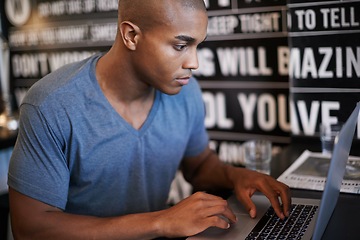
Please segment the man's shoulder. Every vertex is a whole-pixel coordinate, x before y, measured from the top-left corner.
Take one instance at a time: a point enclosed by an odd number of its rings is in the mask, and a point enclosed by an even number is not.
[[[71,85],[75,83],[79,78],[88,78],[91,67],[91,63],[99,56],[95,55],[83,60],[67,64],[56,70],[50,73],[35,83],[28,91],[26,96],[23,101],[23,103],[28,103],[34,105],[40,105],[44,102],[51,96],[56,97],[56,94],[71,94],[71,90],[74,89]]]

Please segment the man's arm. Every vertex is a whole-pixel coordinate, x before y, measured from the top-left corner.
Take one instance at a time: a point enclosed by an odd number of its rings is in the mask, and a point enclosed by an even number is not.
[[[75,215],[62,212],[61,210],[31,198],[18,192],[11,188],[9,188],[10,209],[12,229],[15,239],[120,239],[120,237],[124,239],[148,239],[157,237],[159,231],[156,220],[158,213],[140,214],[129,215],[125,217],[111,218],[101,218],[86,216]]]
[[[257,191],[262,192],[270,201],[277,215],[282,219],[289,214],[291,200],[289,187],[282,183],[267,175],[245,169],[246,168],[235,167],[220,161],[217,154],[207,147],[199,156],[186,158],[182,161],[182,168],[185,179],[189,181],[193,185],[195,189],[209,190],[222,189],[233,189],[236,195],[239,200],[249,212],[251,217],[256,217],[256,207],[251,200],[251,196]],[[283,206],[282,208],[280,203],[279,198],[280,198]]]
[[[151,239],[159,237],[179,237],[195,235],[211,226],[217,227],[225,229],[229,227],[229,223],[218,216],[222,215],[234,222],[235,217],[227,206],[227,202],[218,197],[203,193],[197,193],[182,201],[175,206],[168,209],[156,212],[135,214],[108,218],[102,218],[69,214],[51,206],[31,198],[18,192],[9,187],[10,207],[12,229],[15,239],[35,239],[39,240],[44,239],[112,239]]]

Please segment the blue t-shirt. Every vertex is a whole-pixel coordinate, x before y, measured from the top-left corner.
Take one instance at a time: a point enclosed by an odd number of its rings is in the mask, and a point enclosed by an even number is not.
[[[208,144],[208,137],[204,124],[204,107],[200,89],[195,79],[191,79],[190,83],[182,88],[180,93],[172,96],[156,91],[154,104],[145,122],[140,130],[136,130],[113,109],[101,90],[95,76],[95,65],[101,55],[96,55],[86,60],[65,66],[34,84],[20,106],[20,126],[18,138],[11,159],[8,178],[8,184],[14,189],[26,195],[70,213],[98,216],[112,216],[160,210],[166,206],[170,185],[184,156],[194,156],[202,152]]]

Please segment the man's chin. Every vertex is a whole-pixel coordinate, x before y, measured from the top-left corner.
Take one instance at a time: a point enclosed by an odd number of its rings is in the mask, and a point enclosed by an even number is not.
[[[158,89],[163,93],[169,95],[175,95],[179,93],[180,93],[180,90],[181,92],[183,86],[181,85],[182,86],[174,87],[173,87],[169,89],[162,89],[164,90]]]

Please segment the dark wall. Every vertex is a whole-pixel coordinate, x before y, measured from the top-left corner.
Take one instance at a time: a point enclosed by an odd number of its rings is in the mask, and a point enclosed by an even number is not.
[[[283,52],[288,52],[288,44],[286,20],[286,1],[277,1],[273,0],[263,1],[210,1],[206,1],[208,8],[209,19],[208,36],[206,42],[199,47],[200,69],[195,73],[202,87],[207,111],[206,124],[212,140],[212,147],[216,149],[224,161],[231,162],[242,161],[241,143],[250,139],[265,138],[271,140],[274,144],[287,145],[290,141],[289,85],[287,66],[287,59]]]
[[[289,5],[289,32],[290,62],[292,67],[289,71],[292,112],[292,134],[296,137],[319,137],[319,123],[323,122],[334,123],[339,121],[344,123],[360,99],[360,1],[310,1],[290,0]],[[358,128],[355,136],[357,145],[360,138],[360,129]]]
[[[207,112],[206,124],[212,140],[211,146],[218,151],[223,160],[229,162],[237,162],[242,160],[241,143],[249,139],[266,138],[280,146],[287,145],[292,139],[297,137],[318,138],[318,126],[321,121],[344,121],[360,98],[359,81],[360,70],[359,1],[323,1],[249,0],[205,0],[208,9],[209,19],[208,38],[199,48],[200,67],[195,73],[202,87],[204,100]],[[116,30],[117,0],[3,0],[8,4],[7,17],[11,50],[11,85],[18,104],[30,86],[39,79],[50,72],[67,63],[85,58],[96,52],[105,51],[110,47],[115,37]],[[357,129],[357,139],[360,134]]]

